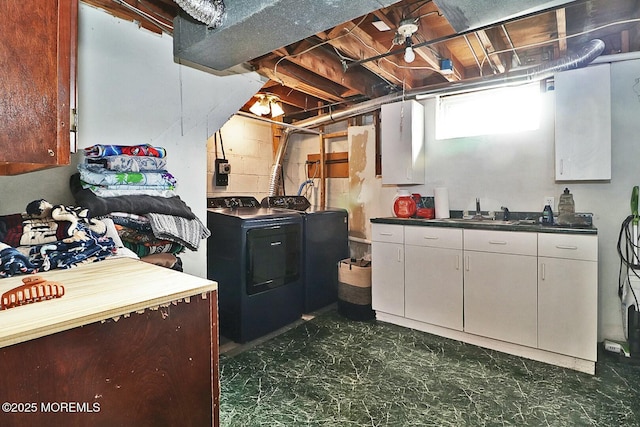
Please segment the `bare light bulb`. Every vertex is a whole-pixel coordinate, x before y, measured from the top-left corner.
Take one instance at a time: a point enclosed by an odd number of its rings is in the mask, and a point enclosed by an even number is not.
[[[411,45],[409,45],[405,48],[404,60],[408,63],[412,63],[415,59],[415,53]]]

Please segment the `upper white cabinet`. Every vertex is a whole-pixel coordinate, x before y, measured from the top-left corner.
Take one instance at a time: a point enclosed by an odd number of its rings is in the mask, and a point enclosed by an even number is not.
[[[424,107],[416,101],[411,100],[396,103],[381,105],[381,140],[382,184],[424,184],[425,177],[424,154]]]
[[[556,105],[555,130],[555,176],[558,181],[594,180],[611,180],[611,113],[610,64],[601,64],[583,68],[557,73],[554,77]]]

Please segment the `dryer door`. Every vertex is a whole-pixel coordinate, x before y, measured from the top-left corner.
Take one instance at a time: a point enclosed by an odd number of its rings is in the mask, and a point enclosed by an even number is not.
[[[301,228],[299,224],[286,224],[265,228],[247,229],[247,258],[246,274],[247,294],[250,295],[269,290],[297,280],[300,274],[301,252]]]

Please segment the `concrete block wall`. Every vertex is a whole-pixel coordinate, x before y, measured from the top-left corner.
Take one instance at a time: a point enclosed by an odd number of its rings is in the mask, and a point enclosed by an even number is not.
[[[221,127],[222,140],[225,156],[231,167],[228,186],[216,186],[214,172],[216,155],[214,135],[207,140],[207,197],[220,197],[228,195],[254,196],[259,201],[268,195],[269,185],[269,179],[274,158],[273,154],[271,124],[234,115]],[[220,140],[218,137],[217,158],[223,158]]]

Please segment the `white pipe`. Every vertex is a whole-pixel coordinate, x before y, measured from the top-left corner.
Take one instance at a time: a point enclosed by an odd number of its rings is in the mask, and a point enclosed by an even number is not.
[[[361,238],[350,236],[348,238],[349,241],[357,242],[358,243],[368,244],[370,245],[372,243],[371,240]]]

